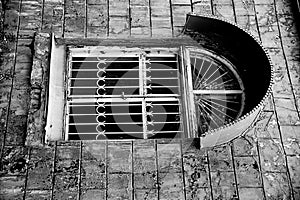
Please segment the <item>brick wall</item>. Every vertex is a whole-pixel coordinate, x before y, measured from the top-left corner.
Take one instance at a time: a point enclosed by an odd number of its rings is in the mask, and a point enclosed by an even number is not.
[[[84,199],[213,199],[300,199],[299,164],[300,147],[299,82],[299,39],[290,0],[251,0],[247,1],[237,0],[205,0],[199,1],[191,0],[120,0],[116,1],[108,0],[42,0],[8,0],[0,2],[5,9],[0,11],[4,16],[4,31],[7,39],[5,42],[6,50],[1,52],[1,75],[0,84],[0,155],[1,159],[0,172],[0,199],[67,199],[71,198]],[[186,13],[191,11],[198,13],[211,13],[235,21],[260,39],[268,49],[275,67],[275,83],[272,95],[268,101],[255,127],[246,135],[235,140],[230,144],[207,151],[197,149],[197,141],[140,141],[115,143],[111,142],[59,142],[43,147],[33,147],[23,146],[26,133],[32,85],[30,81],[34,49],[34,36],[38,31],[55,33],[57,37],[72,38],[97,38],[101,40],[108,38],[164,38],[177,37],[184,23]]]

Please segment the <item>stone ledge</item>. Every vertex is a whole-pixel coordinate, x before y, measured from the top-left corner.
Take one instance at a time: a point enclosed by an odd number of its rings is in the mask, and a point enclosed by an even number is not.
[[[31,83],[31,90],[30,95],[31,99],[30,101],[28,118],[27,123],[27,130],[26,145],[44,145],[44,136],[45,132],[44,129],[46,122],[46,114],[45,116],[46,110],[47,99],[48,81],[49,65],[50,49],[50,40],[51,42],[50,34],[46,33],[38,33],[35,35],[34,46],[34,52],[30,83]]]

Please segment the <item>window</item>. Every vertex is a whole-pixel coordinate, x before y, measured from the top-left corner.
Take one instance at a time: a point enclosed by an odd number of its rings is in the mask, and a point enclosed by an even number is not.
[[[132,48],[110,47],[95,47],[89,46],[79,48],[70,46],[67,50],[67,61],[64,73],[65,77],[64,91],[65,95],[64,118],[63,132],[66,140],[130,139],[180,138],[197,137],[206,132],[222,126],[238,118],[242,113],[244,101],[244,88],[238,73],[230,62],[224,58],[216,55],[212,52],[194,47],[178,48]]]

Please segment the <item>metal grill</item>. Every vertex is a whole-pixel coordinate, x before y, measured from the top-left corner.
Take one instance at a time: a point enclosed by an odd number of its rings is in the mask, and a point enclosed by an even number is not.
[[[183,132],[181,110],[182,112],[180,85],[180,78],[178,64],[178,56],[170,50],[153,50],[149,51],[135,50],[130,50],[122,51],[114,49],[103,52],[98,50],[92,51],[82,48],[69,49],[68,69],[67,84],[68,84],[66,114],[66,140],[124,139],[149,138],[168,138],[181,137]]]
[[[231,122],[238,118],[241,114],[243,110],[245,98],[244,87],[240,77],[234,68],[235,67],[225,59],[209,52],[200,50],[191,49],[187,52],[190,59],[189,68],[190,80],[190,84],[193,89],[193,100],[195,105],[196,119],[196,123],[198,126],[197,130],[199,134],[215,129]]]

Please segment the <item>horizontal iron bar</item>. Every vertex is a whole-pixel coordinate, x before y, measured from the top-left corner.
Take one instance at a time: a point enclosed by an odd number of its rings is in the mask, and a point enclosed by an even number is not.
[[[106,132],[103,134],[109,134],[107,135],[112,134],[143,134],[143,132]],[[181,133],[184,131],[153,131],[153,134],[162,133]],[[81,135],[90,134],[94,134],[96,135],[100,134],[96,132],[92,133],[86,133],[82,132],[80,133],[67,133],[70,135],[78,135],[83,134]],[[151,134],[152,133],[151,131],[147,131],[147,134]]]
[[[121,124],[143,124],[143,122],[117,122],[113,123],[109,122],[101,122],[101,123],[106,125]],[[99,125],[99,123],[69,123],[69,125]]]
[[[241,94],[244,92],[241,90],[194,90],[193,93],[196,94],[212,95],[216,95],[231,94]]]
[[[178,88],[180,86],[151,86],[151,88],[166,88],[164,87],[173,88]]]
[[[138,80],[141,78],[108,78],[100,77],[106,80]],[[156,77],[146,77],[152,80],[154,80],[159,79],[157,80],[164,79],[170,79],[174,80],[172,79],[178,80],[178,77],[158,77],[160,78]],[[98,80],[99,78],[75,78],[74,79],[73,77],[68,79],[72,80]]]
[[[142,104],[112,104],[108,105],[105,105],[105,107],[123,106],[142,106]],[[182,104],[177,103],[179,104],[152,104],[152,107],[157,106],[179,106]],[[97,104],[87,105],[83,104],[85,105],[69,105],[69,107],[89,107],[93,106],[98,107],[98,105]]]
[[[96,89],[100,88],[97,86],[72,86],[68,88],[73,89],[87,89],[89,88]],[[138,84],[137,86],[101,86],[102,89],[102,87],[105,88],[109,89],[112,88],[139,88]]]
[[[69,103],[79,103],[98,102],[140,102],[144,99],[147,101],[151,102],[164,101],[178,101],[178,98],[175,97],[170,95],[171,96],[160,96],[158,94],[156,98],[155,96],[157,95],[153,95],[155,97],[151,97],[152,95],[145,95],[147,96],[141,95],[142,96],[136,95],[123,95],[125,96],[118,95],[114,95],[115,98],[106,98],[111,96],[106,95],[108,96],[104,96],[92,98],[81,98],[68,100]]]
[[[154,124],[170,124],[183,123],[180,121],[177,121],[173,122],[151,122]]]
[[[106,116],[121,115],[141,115],[144,113],[101,113],[102,115],[100,116]],[[151,114],[155,115],[170,114],[170,115],[177,114],[181,114],[178,112],[159,112],[161,113],[157,112],[152,112]],[[70,116],[97,116],[100,114],[94,113],[90,114],[90,113],[88,114],[67,114]],[[138,105],[141,106],[141,104]]]
[[[130,60],[126,61],[127,60],[122,61],[114,60],[100,60],[88,61],[90,60],[84,61],[84,60],[82,61],[71,61],[69,62],[76,63],[97,63],[101,62],[102,64],[109,63],[136,63],[134,62],[139,63],[139,60],[132,60],[134,61]],[[176,63],[179,61],[173,60],[156,60],[152,61],[150,58],[150,63]]]
[[[157,69],[149,68],[146,70],[155,71],[178,71],[178,69]]]
[[[139,71],[139,69],[106,69],[103,71]],[[95,71],[96,72],[100,70],[98,69],[71,69],[71,71]]]
[[[124,61],[108,60],[102,60],[88,61],[90,60],[84,61],[85,60],[81,61],[71,61],[69,62],[76,63],[97,63],[101,62],[101,64],[110,63],[140,63],[138,62],[140,61],[136,60],[131,61],[133,60]]]
[[[139,78],[112,78],[100,77],[106,80],[119,80],[123,79],[127,80],[131,79],[129,80],[139,80]],[[100,78],[68,78],[71,80],[97,80]]]
[[[102,86],[101,88],[107,89],[116,88],[139,88],[138,84],[137,86],[133,86],[127,85],[129,86]],[[100,87],[96,86],[71,86],[68,88],[73,89],[89,89],[89,88],[93,89],[97,89]],[[177,88],[180,86],[146,86],[144,87],[155,88]]]

